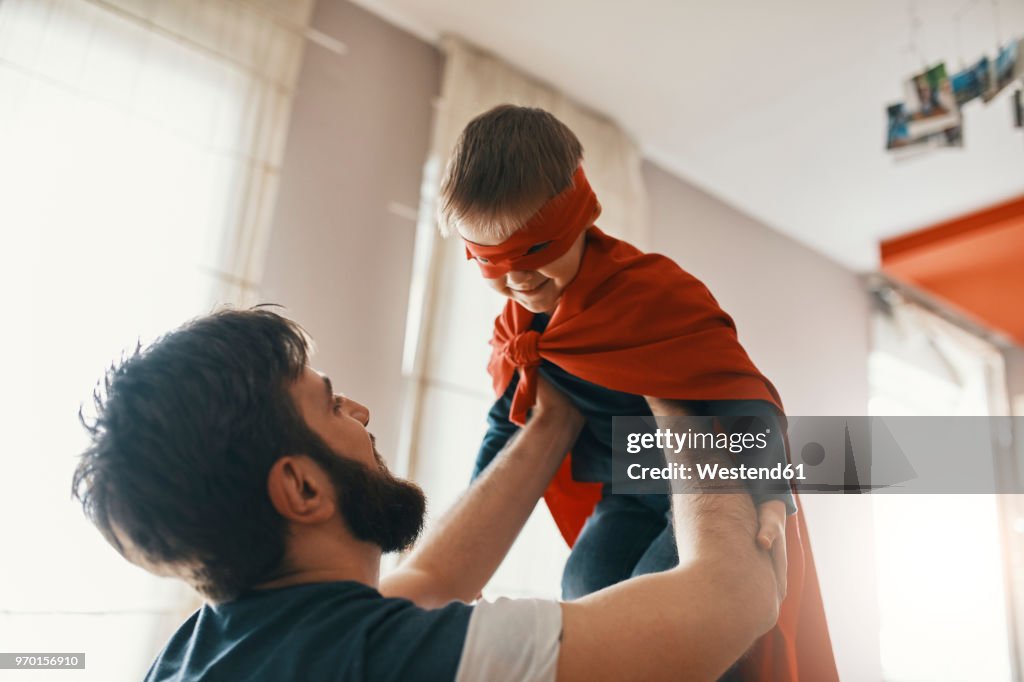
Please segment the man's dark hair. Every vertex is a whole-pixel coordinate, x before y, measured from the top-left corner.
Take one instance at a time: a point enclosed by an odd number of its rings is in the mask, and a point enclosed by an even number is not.
[[[263,307],[247,310],[226,310],[192,321],[110,368],[94,393],[96,417],[82,420],[92,439],[74,474],[73,492],[92,521],[123,554],[122,538],[151,563],[183,566],[192,573],[190,583],[216,602],[231,599],[274,574],[285,554],[286,521],[273,507],[267,492],[267,478],[273,463],[283,455],[322,452],[322,444],[301,416],[288,391],[308,363],[308,338],[297,324]]]

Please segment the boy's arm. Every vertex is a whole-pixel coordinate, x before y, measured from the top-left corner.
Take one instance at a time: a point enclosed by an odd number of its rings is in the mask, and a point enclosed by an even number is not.
[[[664,572],[630,579],[573,602],[562,604],[563,630],[557,677],[562,682],[631,679],[656,680],[707,680],[719,678],[777,618],[778,604],[770,558],[754,541],[757,524],[753,503],[747,493],[715,493],[716,488],[731,489],[731,481],[689,481],[690,490],[673,496],[673,525],[680,557],[679,567]],[[721,453],[667,451],[666,460],[693,467],[698,461],[731,465],[729,458]]]
[[[471,601],[477,597],[505,556],[569,450],[583,425],[583,417],[565,397],[541,378],[538,387],[538,399],[527,424],[485,470],[462,497],[437,523],[427,537],[416,546],[408,558],[393,572],[380,581],[380,592],[385,595],[408,598],[424,608],[435,608],[454,600]]]
[[[718,400],[702,402],[698,416],[744,417],[749,416],[756,417],[762,424],[756,428],[766,427],[771,431],[766,448],[752,448],[741,455],[743,463],[751,467],[772,467],[776,465],[785,466],[788,462],[782,422],[779,417],[780,413],[775,405],[764,400]],[[789,482],[763,479],[747,480],[748,489],[757,507],[773,500],[782,502],[788,515],[796,513],[797,509]]]
[[[518,377],[514,377],[503,395],[496,400],[487,414],[487,430],[483,438],[475,461],[471,479],[475,480],[516,435],[520,427],[510,421],[511,404],[515,390],[518,384]]]

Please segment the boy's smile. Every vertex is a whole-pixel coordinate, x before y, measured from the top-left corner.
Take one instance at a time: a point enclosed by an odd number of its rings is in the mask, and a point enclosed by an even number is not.
[[[553,279],[545,278],[542,282],[531,288],[507,285],[507,295],[518,302],[532,312],[550,312],[557,304],[557,300],[560,295],[560,291],[555,292],[552,287]],[[528,273],[538,275],[540,273]]]
[[[488,285],[505,296],[514,300],[532,313],[549,313],[553,312],[563,291],[575,277],[578,272],[583,254],[586,235],[584,230],[565,254],[534,270],[526,271],[513,270],[496,278],[484,278]],[[495,245],[501,243],[483,231],[474,229],[473,226],[464,223],[458,227],[461,238],[483,245]],[[546,244],[538,244],[535,250],[541,251]]]

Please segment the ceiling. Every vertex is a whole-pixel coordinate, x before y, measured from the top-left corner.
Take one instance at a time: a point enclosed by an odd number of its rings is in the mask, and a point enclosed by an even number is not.
[[[997,0],[998,25],[989,0],[941,0],[898,2],[843,0],[718,1],[642,0],[627,3],[598,0],[355,0],[359,4],[431,41],[446,31],[465,37],[619,122],[637,140],[647,158],[777,230],[859,272],[878,267],[878,241],[1024,194],[1024,131],[1013,128],[1008,91],[986,106],[977,100],[964,106],[964,148],[936,150],[897,161],[884,152],[884,106],[902,98],[902,80],[928,62],[945,60],[950,71],[987,53],[994,57],[996,41],[1024,35],[1024,1]]]

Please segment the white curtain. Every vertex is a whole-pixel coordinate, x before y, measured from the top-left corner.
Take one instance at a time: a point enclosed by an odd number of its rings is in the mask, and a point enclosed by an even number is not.
[[[493,400],[486,368],[491,327],[503,301],[482,283],[478,269],[466,260],[459,240],[439,238],[435,221],[436,201],[440,174],[460,132],[473,117],[502,102],[548,109],[576,133],[584,148],[584,166],[603,207],[598,226],[643,248],[647,242],[647,216],[640,155],[631,138],[613,122],[575,103],[564,94],[456,38],[450,36],[442,41],[445,63],[441,97],[437,102],[431,152],[423,184],[406,342],[405,369],[410,388],[400,453],[404,456],[403,466],[426,488],[434,510],[443,510],[465,489],[484,430],[486,413]],[[534,517],[492,584],[503,594],[558,596],[560,571],[567,551],[546,510]]]
[[[70,473],[86,439],[75,415],[103,370],[119,353],[223,302],[250,303],[257,295],[293,91],[300,66],[312,0],[2,0],[0,7],[0,276],[5,305],[1,352],[7,366],[0,407],[5,437],[0,495],[3,548],[0,563],[0,642],[4,651],[86,652],[86,672],[81,679],[139,679],[185,602],[178,583],[156,579],[123,561],[85,521],[70,497]]]

